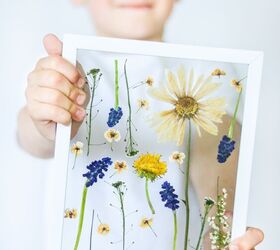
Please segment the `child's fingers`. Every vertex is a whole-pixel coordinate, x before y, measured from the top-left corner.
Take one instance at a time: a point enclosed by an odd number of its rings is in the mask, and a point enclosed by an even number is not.
[[[84,83],[84,79],[83,78],[75,67],[75,66],[60,56],[54,55],[40,59],[38,62],[35,68],[35,70],[51,70],[56,71],[60,73],[66,77],[70,82],[79,87],[82,87]]]
[[[36,122],[45,122],[43,121],[49,122],[53,121],[53,122],[62,124],[67,125],[69,125],[71,121],[71,114],[67,111],[65,109],[61,108],[60,107],[45,103],[41,103],[33,100],[27,104],[28,111],[31,118]]]
[[[264,235],[262,231],[258,229],[254,228],[249,228],[244,235],[238,238],[231,243],[229,249],[232,250],[250,250],[254,249],[257,245],[263,241],[264,237]]]
[[[42,87],[35,86],[29,90],[29,95],[32,95],[33,99],[38,102],[45,103],[60,107],[71,113],[72,120],[73,119],[77,121],[82,121],[85,115],[85,110],[81,107],[77,105],[59,91],[53,89]]]
[[[50,88],[58,90],[71,100],[75,102],[80,105],[84,105],[83,104],[86,98],[86,94],[80,89],[76,87],[72,84],[61,74],[55,71],[51,70],[38,70],[30,73],[28,77],[28,87],[31,88],[35,86],[38,86]]]
[[[61,55],[62,53],[62,49],[63,45],[61,41],[53,34],[48,34],[44,37],[43,42],[43,43],[47,53],[50,55]]]

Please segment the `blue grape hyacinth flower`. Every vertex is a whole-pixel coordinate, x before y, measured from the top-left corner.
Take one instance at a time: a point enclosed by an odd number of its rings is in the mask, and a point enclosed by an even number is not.
[[[179,204],[178,195],[174,193],[175,191],[175,189],[173,187],[169,182],[165,181],[161,186],[163,190],[161,191],[160,192],[161,197],[163,202],[165,202],[165,207],[172,209],[174,211],[178,209],[179,208]]]
[[[98,178],[102,179],[105,175],[105,173],[103,173],[108,171],[108,167],[113,164],[113,163],[110,157],[105,157],[100,160],[96,160],[91,163],[91,164],[87,166],[87,168],[89,171],[87,173],[83,174],[83,177],[85,177],[89,180],[86,182],[86,186],[87,188],[91,186],[95,183],[97,182]]]
[[[225,134],[219,144],[218,148],[218,152],[217,159],[219,163],[225,163],[228,158],[234,150],[235,148],[235,144],[236,142],[234,140],[230,138],[226,135]]]
[[[115,109],[113,108],[110,109],[109,115],[108,119],[107,124],[109,127],[114,127],[118,122],[119,124],[119,122],[123,115],[123,112],[121,107],[119,107]]]

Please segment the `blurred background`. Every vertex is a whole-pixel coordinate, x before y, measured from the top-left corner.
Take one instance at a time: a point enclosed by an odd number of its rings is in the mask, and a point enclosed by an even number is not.
[[[41,40],[46,33],[56,33],[61,39],[64,33],[95,34],[89,15],[85,9],[72,5],[70,0],[36,0],[18,0],[12,1],[0,0],[0,54],[1,58],[0,67],[0,102],[1,106],[0,131],[1,135],[0,156],[0,250],[44,250],[45,220],[44,199],[47,191],[46,184],[48,180],[48,166],[52,161],[36,159],[24,153],[18,146],[16,140],[16,122],[18,110],[25,104],[24,92],[27,74],[32,70],[38,58],[45,55]],[[265,52],[264,72],[262,84],[257,127],[256,140],[249,206],[248,225],[258,227],[265,231],[265,242],[257,249],[270,250],[278,249],[279,230],[280,184],[279,186],[280,168],[279,160],[280,152],[279,142],[280,136],[278,131],[280,124],[280,80],[279,76],[280,68],[279,60],[280,56],[280,2],[276,0],[234,0],[230,1],[218,0],[207,1],[203,0],[180,0],[177,4],[175,11],[169,22],[165,37],[167,42],[255,50],[261,50]]]

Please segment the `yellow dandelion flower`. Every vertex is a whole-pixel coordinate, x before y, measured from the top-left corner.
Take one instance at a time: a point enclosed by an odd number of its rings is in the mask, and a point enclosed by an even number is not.
[[[127,163],[124,161],[115,161],[114,165],[114,169],[116,169],[118,173],[120,173],[124,170],[127,170]]]
[[[151,87],[152,85],[153,87],[154,81],[153,77],[150,76],[149,75],[145,81],[146,84]]]
[[[241,91],[243,87],[241,83],[241,80],[239,81],[235,79],[234,79],[230,81],[232,82],[231,83],[233,87],[236,87],[234,88],[238,91],[236,92],[240,92]]]
[[[149,218],[143,218],[140,223],[140,227],[144,228],[151,227],[153,222],[153,218],[147,219]]]
[[[201,135],[200,127],[202,128],[207,132],[214,135],[218,135],[218,129],[216,123],[222,123],[222,117],[225,113],[225,106],[226,102],[225,98],[216,98],[206,99],[206,97],[218,89],[220,85],[212,82],[212,77],[210,76],[206,78],[202,75],[198,77],[196,81],[194,81],[194,72],[191,70],[187,79],[186,79],[184,67],[180,67],[176,75],[170,70],[167,71],[167,85],[159,88],[150,89],[151,96],[160,101],[170,103],[173,107],[172,109],[163,111],[155,114],[151,120],[151,124],[155,129],[158,135],[159,140],[164,141],[175,141],[180,146],[183,142],[187,124],[187,122],[191,120],[194,124],[200,137]]]
[[[77,141],[77,142],[73,144],[71,148],[71,152],[76,155],[81,155],[83,152],[83,143],[79,141]]]
[[[143,109],[148,110],[150,105],[148,100],[142,99],[138,99],[137,102],[138,103],[138,107],[139,109],[137,110]]]
[[[150,181],[154,181],[157,179],[156,178],[160,177],[166,173],[167,171],[167,164],[159,159],[162,157],[158,154],[152,154],[148,153],[140,156],[139,157],[139,158],[135,160],[133,166],[135,169],[139,177],[144,178],[145,178],[145,189],[147,201],[149,206],[152,213],[153,214],[155,214],[155,210],[152,204],[150,197],[148,187],[148,183],[150,179]]]
[[[135,160],[133,165],[136,170],[136,171],[140,177],[145,177],[153,181],[154,180],[158,177],[162,176],[163,175],[167,172],[167,165],[164,161],[160,161],[161,155],[157,154],[148,154],[150,153],[142,155],[136,160]]]
[[[180,165],[184,163],[183,162],[185,158],[185,154],[182,152],[174,151],[176,152],[174,152],[169,156],[169,160],[172,161],[174,161]]]
[[[222,70],[218,68],[214,70],[211,74],[212,76],[216,76],[220,77],[221,76],[225,76],[226,74],[227,73]]]
[[[100,224],[98,227],[97,232],[102,235],[107,235],[110,231],[110,226],[107,224]]]
[[[118,142],[121,138],[120,132],[118,130],[111,128],[109,129],[106,131],[105,130],[104,136],[106,140],[110,143],[114,142]]]

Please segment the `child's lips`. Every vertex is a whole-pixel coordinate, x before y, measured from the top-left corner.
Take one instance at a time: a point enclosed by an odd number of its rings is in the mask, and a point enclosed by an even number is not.
[[[118,7],[125,9],[143,10],[147,10],[152,9],[153,5],[149,3],[123,3],[125,4],[120,4]]]

